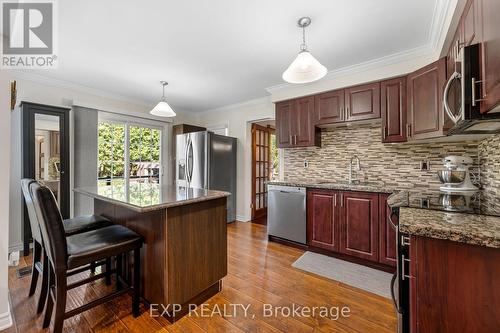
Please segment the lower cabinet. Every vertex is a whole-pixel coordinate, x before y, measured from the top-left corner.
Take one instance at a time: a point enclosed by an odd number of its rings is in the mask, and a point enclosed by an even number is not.
[[[498,332],[500,325],[500,290],[499,286],[500,266],[500,249],[492,248],[418,236],[410,236],[410,260],[409,267],[410,289],[410,332]]]
[[[396,267],[396,235],[387,218],[389,211],[386,200],[389,195],[375,193],[363,192],[310,189],[307,195],[307,240],[308,246],[370,261],[389,266]]]
[[[307,217],[307,240],[309,245],[319,248],[332,251],[339,251],[339,238],[340,224],[338,211],[336,208],[339,194],[338,191],[318,190],[312,190],[308,192],[307,199],[308,206]]]
[[[340,209],[341,223],[340,252],[352,256],[373,261],[378,261],[378,250],[379,196],[377,193],[352,192],[342,192]]]

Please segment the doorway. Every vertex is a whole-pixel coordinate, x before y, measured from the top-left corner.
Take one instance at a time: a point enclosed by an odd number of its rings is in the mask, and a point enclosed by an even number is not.
[[[35,179],[42,182],[51,189],[58,203],[63,219],[70,218],[70,174],[69,163],[70,159],[69,152],[69,109],[26,102],[21,103],[22,113],[22,177]],[[25,204],[23,199],[22,229],[23,245],[23,255],[28,255],[32,236],[29,220]]]
[[[251,205],[252,211],[252,222],[262,224],[267,224],[267,182],[276,178],[279,172],[279,163],[274,124],[274,120],[256,123],[253,123],[251,131],[252,135],[252,201]]]

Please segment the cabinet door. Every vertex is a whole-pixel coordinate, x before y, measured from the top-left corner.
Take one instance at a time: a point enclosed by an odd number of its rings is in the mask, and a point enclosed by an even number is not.
[[[407,83],[408,113],[409,130],[408,139],[422,139],[443,136],[444,116],[444,112],[442,102],[443,93],[446,82],[446,60],[443,58],[418,70],[408,75]]]
[[[341,223],[340,240],[340,252],[349,255],[378,262],[378,233],[379,205],[378,194],[374,193],[354,192],[341,192],[341,198],[340,219]]]
[[[296,108],[295,117],[292,117],[292,135],[294,135],[294,146],[315,146],[315,128],[313,123],[314,111],[314,96],[301,98],[296,100]]]
[[[293,143],[292,140],[291,124],[294,111],[294,101],[284,101],[276,104],[276,126],[277,140],[277,144],[279,148],[286,148],[291,147]]]
[[[382,126],[382,142],[403,142],[407,140],[406,135],[406,117],[407,113],[406,106],[406,77],[402,77],[381,82],[381,104]]]
[[[345,122],[344,101],[344,90],[337,90],[317,95],[315,98],[315,124],[320,125],[336,123]]]
[[[499,17],[500,9],[500,1],[496,0],[481,0],[482,8],[480,16],[482,20],[483,31],[482,58],[482,77],[483,83],[481,96],[484,100],[480,105],[482,114],[488,112],[500,105],[500,21]]]
[[[481,20],[479,15],[480,7],[480,2],[483,0],[469,0],[467,3],[461,18],[462,41],[466,47],[467,46],[481,42],[482,34]]]
[[[375,82],[377,83],[366,84],[345,89],[346,109],[346,121],[350,121],[372,119],[380,118],[380,82]]]
[[[396,232],[394,228],[389,220],[390,217],[393,223],[397,226],[398,221],[394,220],[398,218],[395,216],[391,216],[391,210],[387,204],[388,194],[380,194],[379,199],[379,205],[380,203],[379,211],[380,215],[379,220],[379,263],[386,264],[395,267],[396,265],[396,256],[397,236]]]
[[[308,190],[307,207],[307,245],[331,251],[339,251],[339,228],[338,213],[336,208],[338,199],[338,191],[316,190]]]

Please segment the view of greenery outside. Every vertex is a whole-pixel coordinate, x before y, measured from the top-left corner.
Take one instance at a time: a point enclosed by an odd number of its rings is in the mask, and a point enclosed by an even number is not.
[[[277,145],[276,140],[276,135],[272,134],[271,137],[271,155],[272,167],[272,171],[271,175],[272,179],[277,179],[279,174],[279,157]]]
[[[144,182],[159,183],[160,173],[160,156],[161,134],[160,130],[151,128],[132,125],[128,127],[129,133],[129,168],[130,172],[128,178],[133,182]],[[126,147],[125,138],[126,125],[106,122],[100,122],[98,129],[99,136],[98,141],[98,173],[99,185],[116,185],[124,183],[125,173],[125,151]]]

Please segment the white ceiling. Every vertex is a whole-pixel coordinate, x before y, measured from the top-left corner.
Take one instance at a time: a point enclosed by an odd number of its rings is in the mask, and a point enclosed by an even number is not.
[[[201,111],[265,96],[265,88],[282,83],[281,73],[295,57],[299,48],[301,33],[295,22],[300,16],[310,16],[313,24],[306,30],[309,49],[330,71],[427,45],[431,42],[431,33],[436,4],[447,0],[219,0],[152,0],[148,1],[100,0],[59,1],[59,69],[39,73],[43,75],[135,99],[141,103],[145,102],[154,106],[161,96],[160,80],[167,80],[170,84],[167,89],[167,99],[174,108],[191,111]]]

